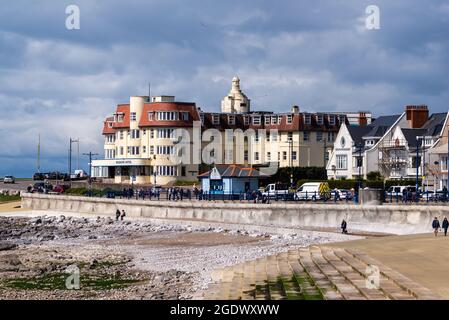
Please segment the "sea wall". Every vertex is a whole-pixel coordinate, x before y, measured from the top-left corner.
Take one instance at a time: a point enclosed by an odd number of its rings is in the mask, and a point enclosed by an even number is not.
[[[193,220],[236,224],[241,225],[258,225],[262,226],[296,228],[307,227],[332,228],[338,228],[343,218],[348,222],[348,229],[373,232],[379,232],[399,234],[432,232],[431,223],[435,216],[440,217],[449,216],[449,205],[440,206],[430,205],[365,205],[341,204],[289,203],[279,202],[268,204],[257,204],[245,202],[201,201],[160,201],[95,198],[55,195],[47,195],[32,193],[22,193],[22,208],[34,210],[44,210],[87,213],[94,215],[103,214],[109,214],[114,217],[116,209],[125,210],[128,216],[161,219]]]

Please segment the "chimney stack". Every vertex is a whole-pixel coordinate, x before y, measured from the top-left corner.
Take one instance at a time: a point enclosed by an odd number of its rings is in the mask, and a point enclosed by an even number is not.
[[[367,117],[365,112],[359,112],[359,126],[362,127],[366,126],[367,124]]]
[[[428,119],[429,115],[428,107],[425,105],[409,105],[411,106],[406,106],[405,110],[406,112],[406,118],[409,124],[409,127],[413,129],[420,128],[425,124]]]

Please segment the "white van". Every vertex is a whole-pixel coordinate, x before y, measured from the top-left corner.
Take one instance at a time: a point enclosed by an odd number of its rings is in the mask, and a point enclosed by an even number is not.
[[[318,182],[316,183],[305,183],[300,187],[296,190],[295,198],[298,200],[326,200],[330,198],[330,190],[328,184],[324,182]]]
[[[391,186],[387,191],[386,195],[388,199],[389,198],[395,198],[397,197],[401,199],[402,199],[403,193],[405,188],[407,191],[412,193],[416,192],[416,186]]]

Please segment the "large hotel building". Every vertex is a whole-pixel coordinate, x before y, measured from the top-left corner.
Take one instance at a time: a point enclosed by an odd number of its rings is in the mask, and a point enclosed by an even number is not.
[[[343,113],[321,112],[314,113],[302,112],[299,107],[293,106],[289,112],[281,113],[251,111],[251,101],[241,90],[239,77],[233,77],[231,90],[221,103],[221,112],[205,112],[191,102],[177,102],[173,96],[132,96],[128,104],[119,104],[112,116],[105,119],[103,128],[104,144],[104,159],[92,161],[92,175],[105,182],[169,185],[179,181],[196,181],[199,174],[207,168],[204,164],[219,163],[242,163],[246,165],[261,167],[274,163],[280,167],[305,167],[310,166],[325,167],[329,155],[333,148],[333,144],[341,124],[361,126],[370,124],[372,120],[371,113],[367,112]],[[241,140],[229,134],[229,129],[238,132],[246,132],[245,138]],[[173,162],[172,154],[189,159],[181,163]],[[180,143],[178,129],[190,138]],[[233,151],[228,151],[224,146],[225,141],[231,141]],[[218,145],[223,148],[214,148]]]

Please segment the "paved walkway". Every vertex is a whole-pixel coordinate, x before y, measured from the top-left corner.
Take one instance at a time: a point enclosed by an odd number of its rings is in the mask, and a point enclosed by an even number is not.
[[[393,236],[345,242],[331,245],[331,246],[360,251],[408,277],[428,288],[445,299],[449,299],[449,238],[441,233],[436,239],[433,234],[426,234],[399,236]]]
[[[14,212],[25,211],[25,209],[23,209],[19,206],[21,206],[21,202],[19,201],[16,201],[12,202],[0,203],[0,212]]]

